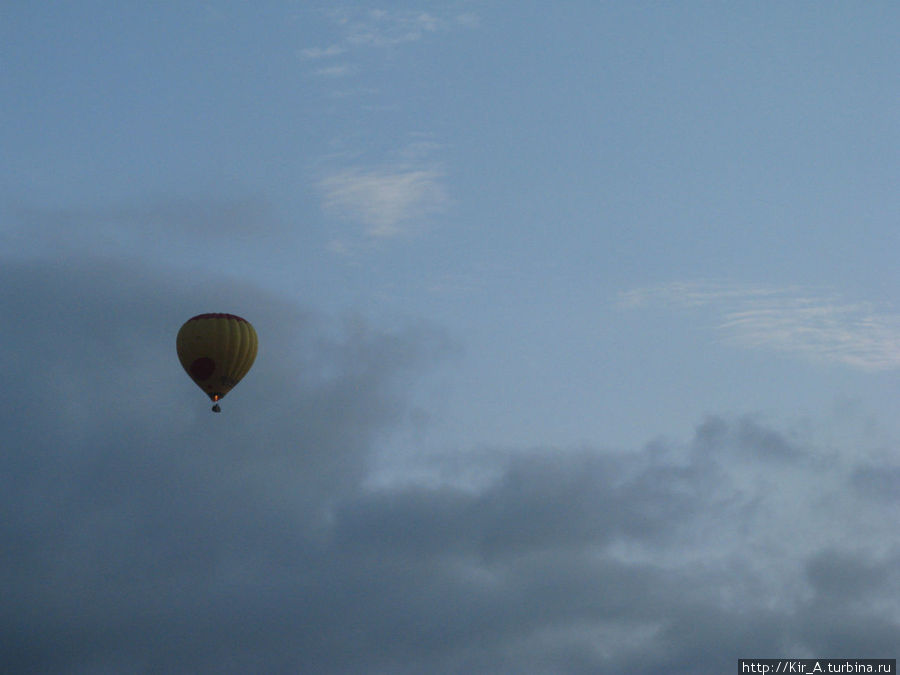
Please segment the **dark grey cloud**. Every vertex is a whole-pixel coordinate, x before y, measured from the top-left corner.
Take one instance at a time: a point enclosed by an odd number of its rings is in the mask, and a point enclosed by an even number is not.
[[[813,439],[753,417],[708,416],[685,442],[660,440],[630,451],[546,448],[462,449],[455,456],[421,459],[446,480],[372,485],[367,481],[379,443],[410,420],[410,388],[451,349],[444,333],[426,325],[379,327],[359,318],[326,318],[259,289],[226,281],[214,287],[165,270],[76,258],[3,263],[0,275],[3,452],[0,456],[0,580],[0,660],[6,672],[79,673],[295,673],[546,672],[715,673],[732,671],[739,656],[890,657],[900,640],[898,502],[888,479],[900,470],[888,459],[817,446]],[[206,310],[231,310],[252,319],[262,339],[257,364],[216,415],[183,374],[174,355],[174,336],[183,319]],[[473,475],[484,465],[480,484],[456,480],[461,455]]]
[[[282,644],[305,642],[293,633],[332,602],[316,575],[332,569],[318,542],[331,504],[359,487],[373,443],[404,416],[403,394],[410,374],[444,350],[444,338],[429,328],[410,326],[387,332],[353,319],[337,325],[259,291],[224,282],[214,291],[195,295],[186,280],[100,260],[6,263],[1,271],[4,381],[0,414],[5,433],[3,457],[3,578],[8,591],[2,612],[5,668],[24,672],[193,671],[223,672],[232,644],[242,644],[252,662],[256,648],[272,651],[274,643],[247,634],[259,631]],[[240,387],[247,395],[238,404],[239,389],[223,402],[224,415],[212,416],[201,393],[187,380],[174,355],[174,336],[183,321],[197,312],[225,309],[224,297],[234,312],[251,317],[264,341],[256,366]],[[236,649],[234,673],[250,667]]]
[[[51,207],[22,203],[7,206],[8,218],[14,226],[10,229],[33,236],[36,230],[46,232],[48,236],[64,237],[68,235],[84,234],[90,230],[93,237],[117,228],[142,229],[157,237],[162,230],[171,233],[180,232],[195,236],[252,234],[261,220],[269,220],[271,216],[266,200],[256,197],[245,196],[215,199],[195,197],[173,197],[149,199],[137,203],[127,202],[120,205],[96,205]]]
[[[836,548],[823,550],[811,556],[806,563],[805,571],[811,594],[801,610],[810,620],[796,629],[809,648],[819,653],[829,650],[842,653],[884,654],[883,658],[895,658],[900,628],[897,618],[897,599],[900,595],[900,558],[895,550],[888,556],[873,556],[871,551],[865,552]],[[877,542],[872,542],[871,550],[878,548]]]
[[[878,501],[900,501],[900,465],[888,466],[862,464],[855,469],[852,476],[852,486],[862,494]]]
[[[0,206],[0,246],[6,255],[24,259],[64,259],[107,258],[137,261],[140,266],[148,260],[168,261],[170,268],[178,265],[197,271],[198,267],[228,275],[231,268],[251,260],[265,260],[266,245],[271,258],[271,241],[278,241],[281,248],[297,249],[298,229],[275,214],[267,200],[251,194],[237,192],[233,195],[201,197],[196,196],[147,198],[112,204],[37,204],[8,198]]]

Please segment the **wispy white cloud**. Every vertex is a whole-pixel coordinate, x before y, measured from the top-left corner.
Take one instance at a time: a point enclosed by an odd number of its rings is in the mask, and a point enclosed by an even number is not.
[[[324,209],[361,223],[365,226],[365,234],[371,237],[388,238],[408,232],[413,222],[442,209],[448,199],[443,185],[441,172],[434,166],[385,165],[373,167],[352,167],[339,170],[320,180],[318,186],[323,196]]]
[[[337,40],[326,46],[309,46],[298,51],[301,60],[318,61],[332,57],[345,56],[354,51],[365,49],[384,49],[420,41],[429,35],[450,30],[454,28],[471,29],[479,26],[479,17],[473,13],[453,15],[443,12],[391,9],[375,9],[362,11],[340,10],[329,11],[329,15],[338,32]]]
[[[620,294],[619,299],[620,306],[629,307],[639,307],[655,304],[665,304],[683,307],[691,307],[733,300],[742,301],[750,301],[800,292],[800,287],[779,288],[761,285],[733,284],[705,281],[691,281],[689,282],[674,282],[629,290]]]
[[[323,77],[343,77],[351,74],[356,70],[353,66],[346,64],[335,64],[337,65],[326,66],[315,70],[313,74]]]
[[[305,59],[312,60],[316,60],[324,58],[336,56],[344,53],[346,49],[340,45],[336,44],[326,47],[311,47],[300,50],[300,56]]]
[[[620,306],[631,308],[663,305],[683,309],[707,307],[716,312],[718,328],[728,341],[750,348],[759,348],[790,352],[820,361],[836,362],[867,370],[886,370],[900,367],[900,314],[881,308],[870,302],[852,302],[821,290],[798,287],[781,288],[762,285],[723,284],[712,282],[678,282],[627,291],[620,296]]]
[[[432,33],[446,26],[447,21],[425,11],[381,10],[370,10],[364,15],[344,20],[345,40],[352,45],[376,47],[388,47],[404,43],[420,41],[427,33]]]

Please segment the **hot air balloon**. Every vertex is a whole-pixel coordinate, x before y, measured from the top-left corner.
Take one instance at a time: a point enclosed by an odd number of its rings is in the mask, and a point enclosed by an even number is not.
[[[213,412],[220,412],[219,401],[244,377],[251,367],[257,354],[257,335],[252,325],[243,318],[228,313],[209,313],[198,315],[190,319],[180,328],[176,340],[177,351],[180,362],[191,378],[214,401]]]

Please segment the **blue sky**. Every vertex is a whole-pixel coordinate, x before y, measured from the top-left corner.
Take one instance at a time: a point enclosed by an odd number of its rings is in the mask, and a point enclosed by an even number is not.
[[[52,672],[222,671],[224,662],[323,672],[522,672],[522,664],[560,672],[694,672],[755,655],[887,657],[900,641],[898,503],[897,414],[900,314],[897,302],[898,8],[892,3],[485,3],[439,3],[7,3],[0,11],[0,245],[4,311],[6,471],[22,488],[6,499],[6,510],[19,516],[6,562],[23,606],[43,601],[43,616],[26,622],[9,609],[1,621],[27,645],[6,660]],[[258,363],[214,419],[174,358],[174,334],[190,315],[233,311],[253,322],[261,338]],[[104,641],[112,616],[145,617],[150,600],[141,578],[161,583],[203,625],[167,663],[135,632]],[[215,634],[229,635],[215,604],[246,609],[250,627],[280,644],[266,609],[291,632],[319,621],[322,636],[260,656],[250,642],[218,643]],[[101,608],[89,620],[67,624],[80,588],[94,588]],[[837,619],[855,592],[882,600],[859,606],[856,628]],[[104,537],[114,535],[138,550],[174,552],[136,562]],[[176,610],[158,609],[160,641],[179,632]],[[60,546],[85,564],[66,575],[54,566]],[[64,484],[59,511],[32,511]],[[403,628],[412,638],[385,647],[380,633]],[[112,587],[88,562],[112,560]],[[446,644],[427,633],[442,625],[458,631]],[[305,563],[319,570],[310,584],[296,581]],[[191,526],[224,535],[191,542]],[[618,605],[595,589],[613,587],[624,597]],[[183,525],[170,531],[158,523],[162,512]],[[427,599],[435,609],[433,625],[419,615]],[[238,493],[248,506],[243,516],[229,506]],[[824,618],[800,625],[803,611]],[[697,636],[677,628],[696,620]],[[371,599],[369,612],[349,598]]]

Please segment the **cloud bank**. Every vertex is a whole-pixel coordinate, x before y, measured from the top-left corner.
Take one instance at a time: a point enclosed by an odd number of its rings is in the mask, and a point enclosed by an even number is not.
[[[0,391],[0,415],[4,436],[0,570],[5,596],[0,609],[0,660],[8,672],[78,673],[139,672],[198,673],[295,672],[333,673],[728,672],[739,657],[771,655],[890,658],[900,640],[900,496],[896,458],[875,448],[827,448],[800,432],[773,427],[756,418],[711,416],[698,422],[693,437],[619,451],[583,448],[460,448],[407,466],[408,480],[369,481],[380,442],[409,420],[411,385],[442,357],[447,343],[439,331],[416,325],[381,330],[361,320],[334,322],[249,288],[230,285],[199,295],[161,271],[88,259],[7,263],[0,270],[4,386]],[[234,310],[252,316],[262,343],[256,366],[215,416],[178,367],[173,342],[179,323],[193,312],[219,308],[225,296]]]

